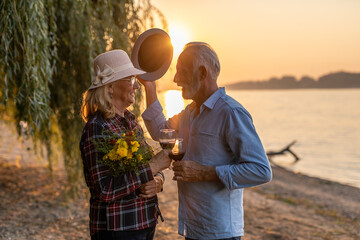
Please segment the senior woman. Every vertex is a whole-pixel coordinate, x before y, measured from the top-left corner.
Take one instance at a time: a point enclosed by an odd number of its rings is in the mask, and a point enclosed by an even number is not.
[[[113,133],[120,137],[132,131],[138,134],[139,149],[149,149],[144,137],[142,128],[137,122],[134,115],[126,109],[135,102],[135,93],[139,86],[136,75],[146,73],[135,68],[126,53],[121,50],[114,50],[98,55],[94,61],[95,76],[89,89],[84,93],[81,113],[86,124],[83,130],[80,145],[81,154],[83,162],[85,179],[90,191],[90,229],[91,239],[153,239],[158,216],[160,215],[156,193],[161,190],[164,179],[160,171],[167,168],[171,161],[168,156],[168,152],[162,151],[156,155],[148,163],[141,165],[138,169],[114,174],[113,169],[100,160],[104,159],[105,153],[96,147],[96,141],[100,142]]]

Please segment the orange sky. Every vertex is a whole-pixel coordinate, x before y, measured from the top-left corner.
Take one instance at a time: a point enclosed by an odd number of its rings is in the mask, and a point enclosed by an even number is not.
[[[305,75],[316,78],[324,74],[341,70],[353,72],[360,72],[360,0],[218,0],[183,0],[179,1],[161,0],[151,0],[152,4],[161,10],[167,19],[170,29],[183,28],[190,41],[202,41],[210,43],[219,55],[222,69],[219,78],[220,85],[232,82],[248,80],[263,80],[273,77],[281,77],[285,75],[292,75],[299,78]]]

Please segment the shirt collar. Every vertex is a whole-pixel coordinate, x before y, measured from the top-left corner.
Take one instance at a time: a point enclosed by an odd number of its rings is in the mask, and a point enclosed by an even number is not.
[[[220,88],[211,95],[203,104],[205,106],[210,109],[214,109],[213,108],[215,104],[218,100],[220,98],[225,95],[225,89],[222,87]]]

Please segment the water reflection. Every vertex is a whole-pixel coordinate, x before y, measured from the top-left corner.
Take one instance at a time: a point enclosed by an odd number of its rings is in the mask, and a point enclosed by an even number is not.
[[[181,91],[175,90],[170,90],[165,92],[165,104],[166,116],[168,119],[182,111],[184,108],[184,102],[183,100]]]
[[[177,90],[169,90],[160,94],[159,99],[160,102],[164,108],[164,114],[167,119],[181,112],[185,107],[187,105],[192,102],[190,101],[192,100],[183,100],[181,91]]]

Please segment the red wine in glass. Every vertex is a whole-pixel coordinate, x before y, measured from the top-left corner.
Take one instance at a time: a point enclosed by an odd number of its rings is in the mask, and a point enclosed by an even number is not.
[[[160,147],[161,145],[162,149],[171,149],[169,150],[173,149],[175,142],[175,140],[169,139],[159,139]]]
[[[160,132],[159,140],[160,146],[164,149],[173,149],[175,142],[175,130],[173,129],[161,129]]]
[[[181,161],[185,154],[185,152],[180,152],[176,154],[173,154],[172,152],[170,153],[169,154],[170,159],[177,161]]]
[[[183,139],[181,138],[179,138],[175,140],[175,143],[171,153],[169,153],[169,157],[173,160],[177,161],[181,161],[185,154],[185,150],[183,144]]]

